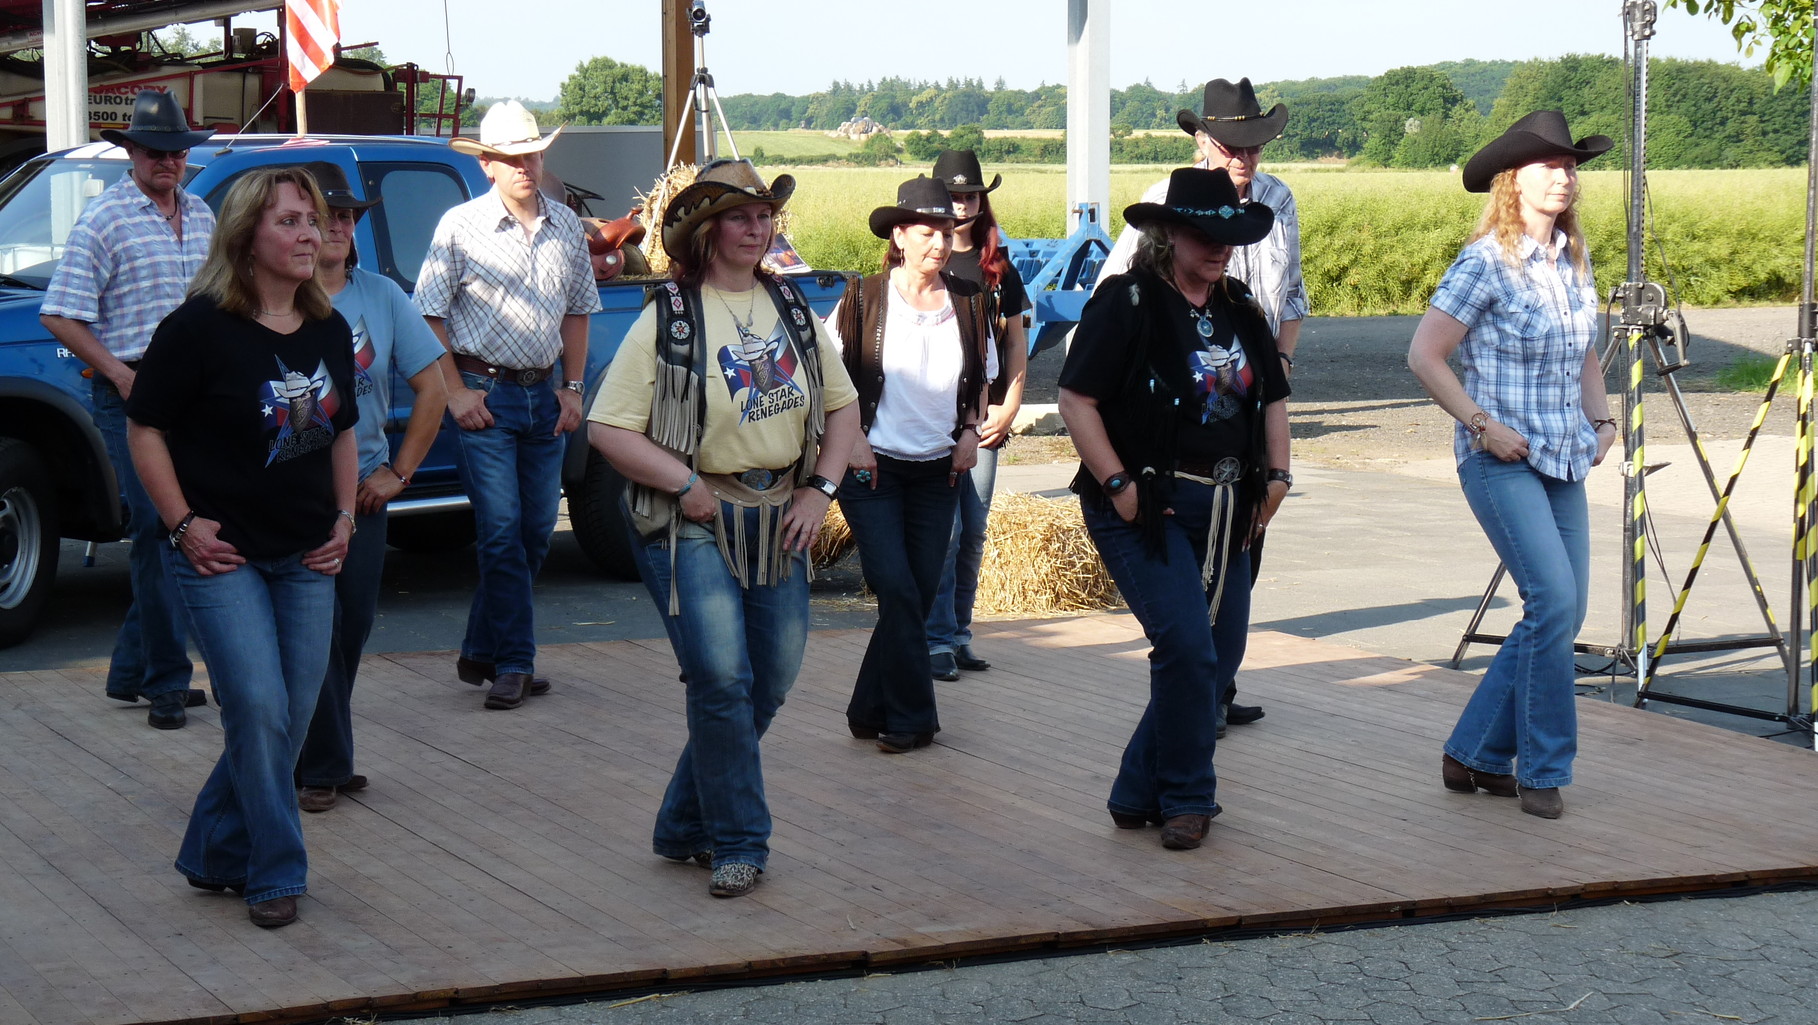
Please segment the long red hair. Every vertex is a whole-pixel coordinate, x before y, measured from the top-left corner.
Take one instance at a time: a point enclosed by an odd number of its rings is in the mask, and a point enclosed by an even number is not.
[[[1008,258],[999,240],[998,225],[987,193],[980,192],[980,212],[966,229],[974,247],[980,251],[980,266],[987,288],[995,289],[999,285],[1009,266]]]

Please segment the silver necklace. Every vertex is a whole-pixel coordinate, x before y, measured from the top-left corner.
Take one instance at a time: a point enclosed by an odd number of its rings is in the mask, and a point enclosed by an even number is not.
[[[737,313],[725,299],[724,292],[716,287],[715,293],[735,324],[741,339],[756,338],[755,334],[752,330],[755,316],[755,300],[756,286],[747,291],[747,310],[742,321]]]
[[[1201,309],[1190,305],[1189,312],[1196,322],[1197,333],[1204,339],[1210,340],[1214,336],[1215,330],[1212,318],[1208,309]]]

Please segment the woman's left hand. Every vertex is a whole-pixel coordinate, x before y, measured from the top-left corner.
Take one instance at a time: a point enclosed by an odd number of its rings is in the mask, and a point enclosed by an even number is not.
[[[797,487],[784,518],[782,534],[782,542],[786,550],[806,552],[811,548],[818,536],[832,501],[821,489],[811,487]]]
[[[342,569],[354,527],[352,520],[338,513],[328,540],[322,545],[304,554],[302,562],[305,568],[330,576],[337,575]]]
[[[1598,446],[1592,464],[1594,466],[1601,465],[1619,435],[1615,426],[1606,424],[1598,427],[1596,431]]]
[[[976,465],[979,436],[974,429],[963,429],[952,451],[952,459],[949,477],[949,486],[957,486],[958,478]]]
[[[1278,510],[1290,490],[1288,482],[1277,480],[1267,482],[1265,498],[1250,534],[1250,541],[1254,542],[1264,534],[1269,523]]]

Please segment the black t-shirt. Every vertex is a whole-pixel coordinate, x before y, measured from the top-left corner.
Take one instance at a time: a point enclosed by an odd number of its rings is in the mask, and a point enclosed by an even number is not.
[[[248,558],[274,558],[312,549],[327,540],[336,516],[331,447],[338,432],[352,430],[358,415],[353,389],[352,333],[338,312],[320,321],[307,321],[291,335],[279,334],[245,318],[224,313],[208,298],[192,297],[160,323],[145,354],[126,409],[133,421],[163,431],[176,474],[190,508],[200,516],[221,522],[220,537]]]
[[[1133,374],[1158,380],[1156,389],[1138,388],[1145,402],[1171,402],[1177,397],[1176,457],[1182,462],[1205,464],[1230,456],[1249,461],[1262,425],[1256,407],[1288,397],[1290,387],[1270,339],[1265,336],[1247,347],[1240,342],[1228,302],[1213,301],[1202,319],[1177,290],[1147,276],[1141,288],[1134,274],[1107,279],[1095,292],[1084,309],[1060,377],[1060,387],[1097,399],[1108,426],[1120,418],[1119,404],[1131,401],[1128,389]],[[1145,351],[1167,354],[1176,367],[1132,367]],[[1145,346],[1137,336],[1145,324],[1166,333],[1155,346]],[[1143,438],[1122,437],[1114,430],[1112,439],[1122,447],[1142,444]],[[1201,319],[1208,323],[1209,337],[1200,332]],[[1127,461],[1137,453],[1119,450]]]
[[[1019,315],[1032,306],[1019,273],[1006,256],[1005,269],[997,289],[990,293],[995,305],[990,312],[995,316],[1008,317]],[[946,268],[949,272],[984,288],[986,283],[980,263],[982,250],[974,248],[965,251],[955,250],[950,254]]]

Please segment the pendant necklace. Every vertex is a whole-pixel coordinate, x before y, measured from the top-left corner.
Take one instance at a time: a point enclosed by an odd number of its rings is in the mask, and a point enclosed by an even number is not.
[[[755,287],[747,292],[748,303],[746,312],[742,320],[725,298],[724,292],[716,287],[715,292],[724,307],[733,321],[741,342],[748,345],[754,341],[761,344],[762,340],[752,330],[755,314]]]
[[[1197,332],[1202,339],[1210,340],[1213,336],[1215,331],[1213,320],[1208,309],[1190,306],[1189,312],[1196,322]]]

